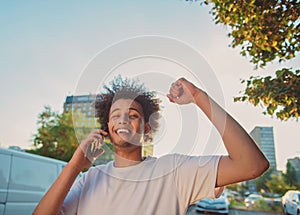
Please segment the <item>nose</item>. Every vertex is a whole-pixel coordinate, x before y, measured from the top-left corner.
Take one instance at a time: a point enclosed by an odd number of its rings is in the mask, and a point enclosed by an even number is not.
[[[124,114],[120,117],[119,124],[129,124],[129,115],[128,114]]]

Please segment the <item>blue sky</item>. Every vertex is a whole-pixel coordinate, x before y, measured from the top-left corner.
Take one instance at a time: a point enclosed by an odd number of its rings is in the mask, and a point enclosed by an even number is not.
[[[228,47],[231,39],[226,36],[228,32],[226,27],[214,24],[208,7],[177,0],[153,1],[121,1],[117,2],[101,1],[39,1],[0,1],[0,78],[1,102],[0,147],[6,147],[12,145],[17,145],[27,149],[32,144],[30,140],[36,129],[36,123],[37,117],[45,105],[50,105],[54,110],[61,111],[66,96],[75,93],[76,87],[84,69],[88,64],[100,51],[121,40],[144,35],[159,35],[176,39],[188,44],[202,54],[217,76],[224,94],[226,108],[249,132],[257,125],[274,127],[276,152],[279,168],[283,169],[287,158],[292,158],[300,155],[299,132],[299,123],[294,121],[288,122],[282,122],[261,114],[262,110],[243,103],[233,103],[233,99],[243,87],[240,83],[240,78],[247,78],[251,75],[261,75],[270,74],[274,69],[288,66],[299,67],[299,56],[292,61],[281,65],[275,63],[270,65],[264,70],[254,71],[248,59],[244,58],[239,54],[239,50]]]

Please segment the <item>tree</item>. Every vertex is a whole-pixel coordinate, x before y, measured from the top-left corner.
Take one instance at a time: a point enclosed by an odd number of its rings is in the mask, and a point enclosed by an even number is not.
[[[76,136],[74,128],[73,124],[72,113],[70,112],[66,113],[58,114],[51,110],[50,106],[46,106],[44,111],[39,114],[37,123],[38,125],[38,129],[36,134],[34,134],[33,138],[35,149],[29,151],[29,152],[65,161],[69,161],[72,156],[78,145],[78,138],[82,138]],[[77,133],[82,134],[82,136],[86,136],[89,130],[82,127],[81,132],[76,132]]]
[[[265,106],[264,114],[274,115],[278,118],[282,120],[286,120],[292,118],[298,119],[300,115],[300,70],[297,70],[294,72],[288,69],[284,69],[276,71],[276,78],[270,76],[264,77],[251,77],[247,81],[247,85],[243,95],[235,98],[235,101],[243,101],[247,100],[255,106],[259,105],[261,106]],[[241,81],[245,83],[245,80]]]
[[[28,151],[34,153],[41,155],[49,157],[54,157],[53,152],[55,149],[56,141],[55,136],[51,133],[53,133],[53,129],[51,128],[55,127],[58,122],[59,118],[57,113],[53,112],[49,106],[46,106],[43,112],[39,114],[37,122],[39,128],[37,134],[34,135],[34,145],[37,149],[33,150]]]
[[[241,47],[241,55],[250,57],[250,62],[254,64],[255,68],[264,67],[270,62],[277,61],[281,62],[294,58],[300,49],[300,1],[298,0],[201,0],[201,4],[208,4],[212,6],[211,12],[214,17],[215,24],[221,23],[229,27],[230,33],[227,35],[232,38],[231,47]],[[247,81],[247,85],[242,96],[235,97],[235,102],[240,101],[248,101],[256,106],[259,104],[266,107],[265,114],[276,115],[279,119],[284,120],[295,118],[298,119],[300,111],[300,96],[299,89],[300,75],[299,70],[294,71],[292,68],[283,68],[277,71],[275,77],[252,77]],[[294,90],[298,92],[295,93],[291,92]]]
[[[269,168],[263,175],[253,180],[255,181],[256,187],[258,191],[263,190],[270,194],[279,194],[283,195],[288,189],[292,189],[296,187],[292,186],[291,186],[286,182],[285,175],[279,172],[275,171],[271,168]]]
[[[266,186],[269,192],[271,192],[273,194],[278,194],[283,195],[289,188],[290,187],[286,184],[282,174],[272,174],[271,177],[266,180]]]
[[[287,173],[283,174],[284,179],[286,183],[287,184],[295,189],[297,187],[299,188],[300,187],[297,181],[297,174],[295,169],[289,161],[288,160],[286,167],[286,172]]]
[[[33,144],[35,148],[26,151],[32,153],[65,161],[69,161],[77,148],[79,143],[88,136],[89,133],[97,127],[100,128],[100,124],[93,119],[88,117],[83,113],[79,110],[72,112],[73,111],[65,112],[59,114],[51,110],[50,106],[46,106],[44,110],[38,115],[38,121],[37,119],[38,128],[36,134],[33,135]],[[97,161],[97,163],[105,163],[112,160],[113,151],[113,147],[108,138],[102,148],[106,151]],[[85,125],[85,122],[89,122],[91,124],[96,123],[96,125]]]
[[[269,168],[264,174],[259,177],[255,179],[254,178],[254,182],[256,186],[256,190],[260,191],[260,190],[264,189],[262,190],[268,190],[267,186],[266,185],[266,181],[270,179],[272,174],[274,173],[274,169],[273,168]]]

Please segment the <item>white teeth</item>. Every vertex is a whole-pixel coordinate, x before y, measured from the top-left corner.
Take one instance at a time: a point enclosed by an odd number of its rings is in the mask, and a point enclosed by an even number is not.
[[[118,134],[122,133],[129,134],[129,130],[125,129],[118,129],[117,131],[117,135]]]

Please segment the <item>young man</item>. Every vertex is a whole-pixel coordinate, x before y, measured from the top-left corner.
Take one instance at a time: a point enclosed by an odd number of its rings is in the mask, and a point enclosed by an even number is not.
[[[92,132],[80,145],[69,162],[55,182],[45,195],[35,210],[34,214],[138,214],[185,214],[189,205],[208,197],[213,198],[219,196],[223,186],[234,183],[255,178],[261,175],[269,166],[268,161],[250,137],[241,126],[203,91],[182,77],[172,85],[167,96],[171,102],[180,105],[192,103],[202,110],[220,133],[228,153],[226,156],[192,156],[176,154],[165,155],[159,158],[148,157],[142,158],[142,142],[146,139],[151,137],[157,128],[158,122],[159,101],[154,98],[154,94],[145,90],[142,86],[128,80],[113,82],[111,88],[106,87],[107,93],[101,95],[99,100],[96,104],[96,111],[103,129]],[[77,182],[73,184],[78,173],[91,165],[91,156],[99,156],[103,151],[94,149],[99,147],[90,147],[97,140],[101,140],[108,135],[114,147],[115,160],[105,165],[101,165],[91,168]]]

